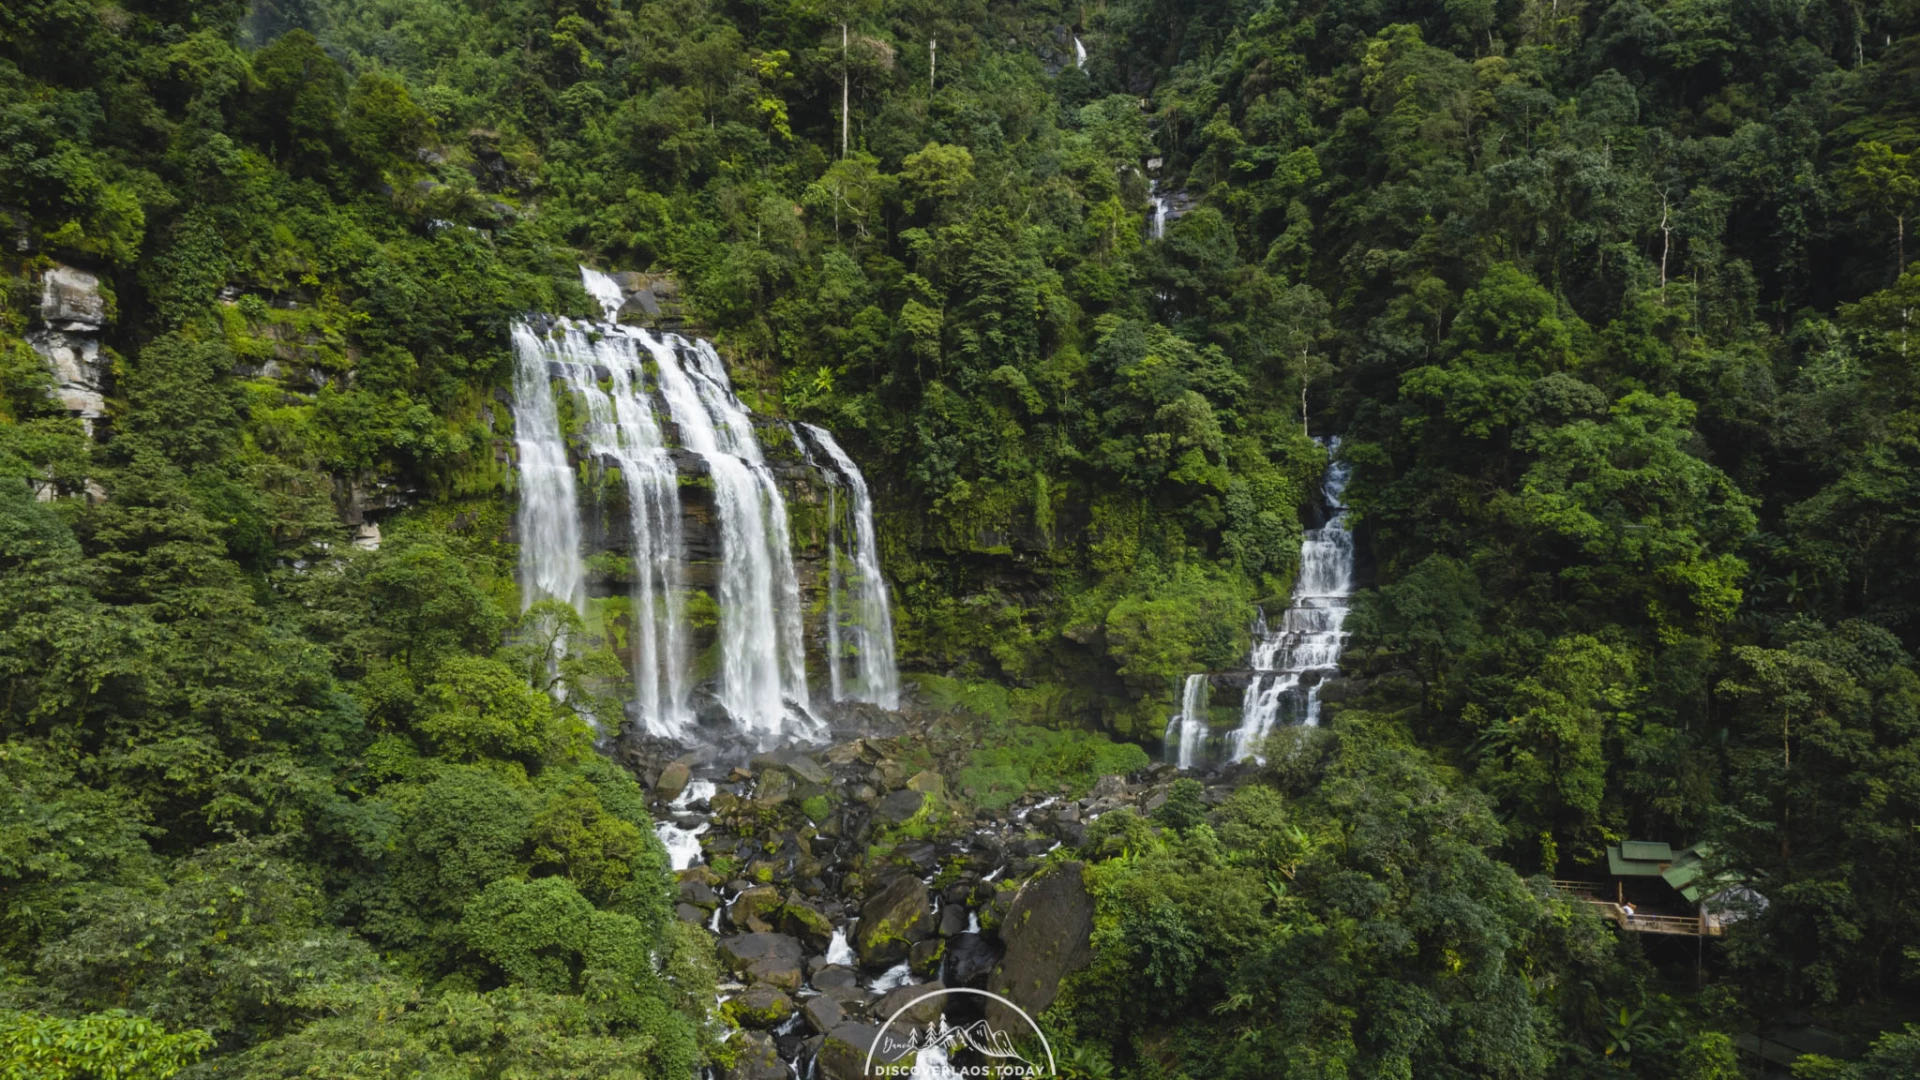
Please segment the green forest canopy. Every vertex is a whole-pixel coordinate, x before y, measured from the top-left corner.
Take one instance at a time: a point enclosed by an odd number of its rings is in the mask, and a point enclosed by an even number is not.
[[[1240,666],[1251,604],[1287,595],[1303,503],[1326,459],[1305,434],[1341,434],[1368,573],[1347,666],[1365,689],[1321,746],[1213,815],[1113,841],[1098,867],[1100,959],[1055,1018],[1090,1072],[1287,1075],[1731,1075],[1726,1035],[1811,1014],[1875,1049],[1818,1075],[1910,1076],[1920,975],[1919,408],[1907,334],[1920,289],[1906,233],[1920,193],[1920,24],[1909,4],[1598,0],[1040,3],[337,0],[13,0],[0,11],[0,210],[11,238],[0,360],[1,580],[0,956],[8,1075],[319,1075],[682,1075],[714,1053],[708,945],[677,922],[638,784],[601,758],[516,611],[498,442],[508,322],[523,311],[586,312],[576,261],[674,272],[753,403],[834,428],[874,478],[908,667],[1000,684],[1019,719],[1151,739],[1183,673]],[[1666,985],[1642,957],[1519,885],[1593,862],[1610,841],[1706,839],[1770,901],[1719,949],[1705,992]],[[112,400],[94,441],[48,397],[49,374],[27,344],[37,276],[57,259],[100,271],[111,306]],[[348,549],[335,487],[380,481],[416,494],[377,553]],[[1147,243],[1149,163],[1192,207]],[[1143,993],[1169,1008],[1131,1041],[1110,1023]],[[316,374],[307,391],[259,375],[266,360],[291,354]],[[56,1074],[19,1047],[73,1045]],[[559,674],[584,702],[595,673],[577,664]]]

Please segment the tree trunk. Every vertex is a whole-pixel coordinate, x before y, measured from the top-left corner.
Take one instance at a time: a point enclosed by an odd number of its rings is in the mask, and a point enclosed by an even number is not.
[[[840,156],[843,160],[848,154],[849,130],[850,86],[850,69],[848,63],[849,36],[848,25],[843,22],[842,27],[843,42],[842,47],[843,74],[842,81],[842,126]]]

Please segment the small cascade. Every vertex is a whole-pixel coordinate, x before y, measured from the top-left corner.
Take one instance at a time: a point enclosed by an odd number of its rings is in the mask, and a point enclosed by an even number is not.
[[[1074,34],[1073,41],[1076,59],[1076,68],[1083,70],[1085,69],[1088,57],[1087,50],[1079,37]]]
[[[836,483],[830,507],[830,556],[832,563],[829,597],[830,662],[836,701],[849,696],[890,709],[898,708],[899,692],[889,600],[880,567],[870,492],[861,473],[827,430],[811,425],[803,425],[811,438],[828,457],[851,494],[850,518],[853,527],[852,572],[849,579],[842,571],[839,546],[839,514]],[[849,695],[840,672],[846,644],[852,647],[859,678]],[[838,600],[843,590],[850,595],[849,611],[842,611]]]
[[[1254,756],[1262,740],[1282,719],[1318,726],[1321,681],[1336,669],[1347,635],[1343,628],[1353,587],[1354,546],[1343,499],[1351,468],[1346,463],[1335,461],[1329,468],[1321,491],[1330,516],[1322,527],[1307,530],[1303,538],[1300,569],[1289,607],[1282,613],[1278,627],[1270,627],[1262,614],[1256,621],[1250,665],[1255,673],[1245,693],[1242,724],[1232,735],[1233,761]],[[1338,452],[1338,438],[1324,442],[1330,452]]]
[[[1159,181],[1155,179],[1150,188],[1149,200],[1151,208],[1149,223],[1149,238],[1156,241],[1164,239],[1169,209],[1169,200],[1159,192]]]
[[[734,394],[723,363],[709,342],[652,333],[611,322],[622,306],[622,290],[614,278],[582,267],[582,282],[609,318],[605,323],[563,319],[517,323],[511,331],[516,361],[513,404],[519,460],[522,603],[558,598],[588,616],[581,478],[610,472],[576,473],[561,417],[572,415],[575,445],[589,469],[618,471],[627,502],[626,521],[607,523],[611,539],[629,555],[632,617],[627,636],[635,717],[649,734],[685,739],[695,729],[694,684],[680,469],[689,454],[700,459],[711,484],[719,560],[711,591],[718,614],[714,696],[729,717],[764,745],[788,736],[818,737],[825,727],[811,712],[803,608],[785,497],[756,435],[752,415]],[[871,500],[859,470],[826,431],[809,427],[796,446],[817,446],[828,460],[806,464],[828,486],[836,523],[844,500],[851,523],[850,571],[832,574],[829,624],[835,693],[897,707],[891,617],[873,534]],[[855,677],[842,680],[839,666],[851,651]]]
[[[1209,730],[1206,699],[1208,686],[1208,675],[1201,673],[1188,675],[1184,683],[1181,712],[1170,718],[1165,739],[1171,758],[1179,769],[1190,769],[1201,762]]]
[[[846,926],[834,929],[825,957],[825,964],[836,965],[852,968],[857,967],[857,958],[848,941]]]

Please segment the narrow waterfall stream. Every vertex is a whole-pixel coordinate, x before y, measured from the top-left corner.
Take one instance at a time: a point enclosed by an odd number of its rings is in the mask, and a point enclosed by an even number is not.
[[[718,624],[712,695],[734,724],[764,745],[786,736],[813,738],[825,733],[812,708],[805,648],[806,622],[786,499],[755,432],[752,416],[733,391],[722,360],[710,343],[616,324],[624,293],[615,278],[583,267],[582,282],[603,307],[608,321],[518,322],[511,331],[516,363],[513,398],[520,481],[519,527],[523,605],[556,598],[590,616],[582,479],[617,470],[627,502],[626,521],[607,524],[608,542],[628,555],[631,613],[627,634],[636,718],[649,734],[684,739],[693,732],[695,679],[690,594],[678,453],[697,456],[710,480],[719,559],[710,596]],[[829,652],[836,700],[849,696],[896,708],[898,701],[890,609],[874,536],[871,499],[863,475],[829,433],[808,426],[809,437],[829,462],[806,461],[835,495],[830,517],[851,521],[851,573],[830,575]],[[842,639],[850,646],[858,677],[841,680]],[[562,417],[572,417],[576,468]],[[851,496],[843,513],[836,494],[843,486]]]
[[[878,555],[877,539],[872,521],[872,502],[864,477],[828,431],[813,425],[802,426],[830,460],[852,493],[851,518],[854,532],[851,581],[841,570],[838,538],[839,514],[837,504],[831,508],[830,557],[832,561],[830,599],[830,656],[836,699],[842,695],[842,639],[850,639],[859,678],[852,696],[890,709],[899,707],[899,692],[890,609]],[[853,622],[842,631],[839,598],[843,591],[851,591]]]
[[[1171,752],[1170,756],[1179,769],[1190,769],[1201,762],[1209,732],[1207,706],[1208,675],[1203,672],[1187,676],[1183,689],[1181,712],[1170,719],[1165,740]]]
[[[512,328],[512,342],[519,361],[515,372],[514,409],[519,471],[520,533],[519,574],[524,608],[542,599],[558,599],[584,612],[586,599],[580,544],[578,497],[554,401],[547,388],[548,372],[542,345],[528,326],[519,323]]]
[[[1330,518],[1320,527],[1307,530],[1303,538],[1300,568],[1289,607],[1283,612],[1277,627],[1269,627],[1263,615],[1257,620],[1250,664],[1255,674],[1245,693],[1242,724],[1231,736],[1232,761],[1256,756],[1264,737],[1282,720],[1318,725],[1322,678],[1335,671],[1347,636],[1343,628],[1353,587],[1354,549],[1343,497],[1350,473],[1348,464],[1336,460],[1328,469],[1321,492]],[[1339,442],[1336,437],[1323,443],[1337,455]]]

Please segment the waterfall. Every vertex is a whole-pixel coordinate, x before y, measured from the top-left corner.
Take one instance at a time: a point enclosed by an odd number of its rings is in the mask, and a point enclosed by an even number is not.
[[[516,323],[511,335],[516,357],[513,410],[519,465],[519,562],[523,610],[544,599],[558,599],[584,612],[586,606],[577,496],[554,401],[548,387],[549,373],[545,352],[529,327]]]
[[[1080,69],[1084,70],[1088,58],[1086,49],[1080,38],[1074,34],[1073,41],[1076,58],[1076,67]]]
[[[703,463],[712,490],[719,562],[712,591],[718,614],[714,696],[730,718],[766,745],[786,735],[817,737],[823,726],[810,713],[803,610],[785,496],[756,434],[752,415],[733,392],[724,364],[710,343],[616,325],[624,294],[613,277],[582,267],[582,283],[603,309],[608,321],[528,320],[511,328],[516,363],[513,393],[520,495],[518,514],[523,604],[558,598],[588,615],[583,510],[562,416],[572,416],[575,447],[590,469],[618,471],[627,502],[625,520],[607,523],[616,549],[624,539],[630,560],[632,710],[650,734],[683,738],[694,732],[694,666],[679,467],[693,457]],[[829,433],[812,426],[789,428],[810,472],[826,482],[830,518],[827,633],[833,693],[898,707],[890,609],[873,529],[871,497],[863,476]]]
[[[1170,718],[1165,740],[1178,768],[1191,769],[1199,762],[1209,731],[1206,699],[1208,675],[1201,673],[1188,675],[1184,683],[1181,712]]]
[[[721,564],[718,597],[721,649],[720,700],[728,713],[764,737],[781,735],[790,712],[811,728],[802,638],[800,606],[784,499],[765,461],[744,406],[733,395],[723,368],[709,343],[645,337],[658,367],[660,392],[684,445],[709,466],[721,536]]]
[[[1330,516],[1322,527],[1307,530],[1302,541],[1300,568],[1289,607],[1282,614],[1278,627],[1269,627],[1262,613],[1256,623],[1250,665],[1255,672],[1245,694],[1242,724],[1233,734],[1233,761],[1252,756],[1286,710],[1306,726],[1318,725],[1322,677],[1336,670],[1346,636],[1343,627],[1353,586],[1353,544],[1343,497],[1350,472],[1348,464],[1335,461],[1329,468],[1321,491]],[[1324,443],[1331,452],[1338,452],[1338,438]]]
[[[560,381],[585,414],[581,432],[590,459],[619,468],[628,498],[632,573],[631,647],[636,709],[648,732],[658,735],[676,735],[690,722],[684,660],[683,583],[680,579],[680,511],[677,474],[644,390],[642,356],[637,331],[602,326],[597,340],[579,325],[562,320],[545,339],[517,326],[514,339],[520,371],[537,370]],[[579,574],[578,530],[573,512],[556,517],[554,508],[529,501],[522,506],[528,519],[560,531],[572,526],[572,573]],[[529,414],[556,412],[544,386],[517,386],[518,399],[532,404]],[[569,491],[573,481],[555,423],[551,446],[543,449],[566,474]],[[523,450],[522,476],[532,476]]]
[[[1168,200],[1158,192],[1158,180],[1151,186],[1149,199],[1152,210],[1149,226],[1150,240],[1163,240],[1167,221]]]
[[[803,425],[813,440],[828,457],[851,493],[850,515],[853,527],[853,574],[848,584],[853,620],[847,627],[845,636],[851,640],[859,677],[852,696],[891,709],[898,707],[899,693],[889,601],[879,562],[870,493],[862,474],[827,430],[811,425]],[[840,608],[838,602],[842,578],[836,534],[830,541],[830,658],[836,699],[842,698]],[[838,530],[837,496],[834,492],[831,508],[834,533]]]

